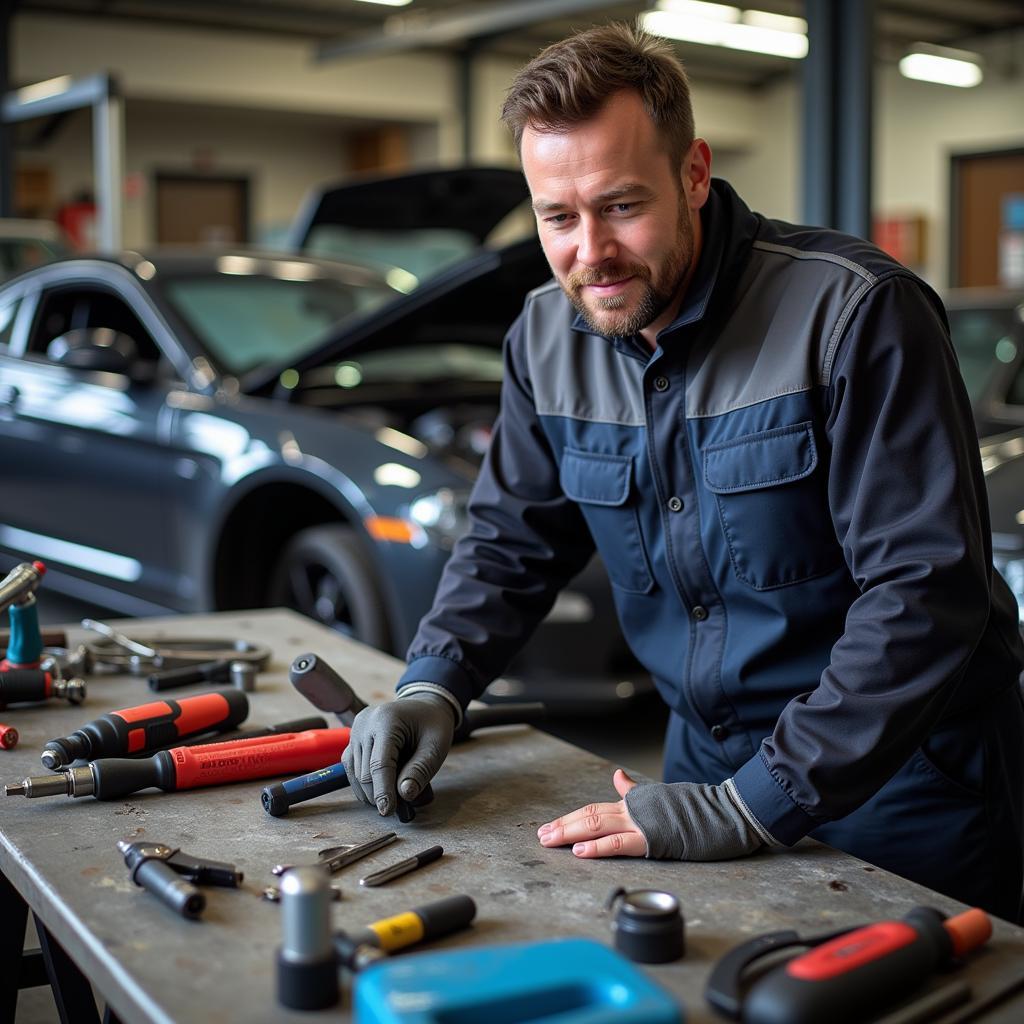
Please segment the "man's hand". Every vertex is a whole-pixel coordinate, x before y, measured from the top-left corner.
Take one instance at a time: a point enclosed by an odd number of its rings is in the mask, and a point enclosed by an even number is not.
[[[397,809],[397,793],[405,800],[414,800],[440,768],[451,746],[456,720],[455,708],[443,697],[427,693],[419,693],[363,710],[354,718],[349,744],[341,758],[355,796],[366,804],[375,804],[382,817]]]
[[[542,845],[552,847],[573,843],[573,852],[577,857],[646,856],[650,858],[699,861],[729,859],[750,854],[764,846],[778,844],[746,807],[731,778],[719,786],[693,783],[638,784],[619,768],[612,777],[615,789],[623,799],[616,803],[590,804],[540,827],[538,836]]]
[[[624,799],[614,803],[589,804],[542,826],[537,832],[542,846],[555,847],[573,843],[572,851],[577,857],[586,858],[617,856],[644,857],[647,852],[647,841],[630,816]],[[619,768],[613,775],[613,785],[622,798],[638,784]]]

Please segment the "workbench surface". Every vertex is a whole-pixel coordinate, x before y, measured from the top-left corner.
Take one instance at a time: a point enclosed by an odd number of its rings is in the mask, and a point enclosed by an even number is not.
[[[397,831],[400,840],[335,876],[345,895],[331,910],[334,927],[355,929],[378,918],[451,894],[468,893],[478,905],[475,927],[427,948],[462,948],[559,937],[587,937],[611,943],[606,898],[614,887],[666,889],[679,897],[686,917],[687,951],[684,960],[643,970],[684,1004],[686,1021],[716,1021],[701,995],[711,967],[727,949],[761,932],[792,928],[811,935],[876,919],[898,917],[918,903],[955,913],[961,905],[844,854],[811,842],[742,860],[707,864],[620,860],[577,861],[567,849],[542,849],[535,836],[538,825],[590,801],[615,800],[610,763],[529,727],[485,731],[454,750],[434,783],[436,801],[409,824],[382,818],[344,791],[306,803],[279,820],[266,815],[258,798],[264,781],[167,795],[153,791],[111,803],[93,799],[0,797],[0,867],[124,1022],[222,1022],[338,1019],[339,1007],[319,1014],[287,1012],[275,1001],[275,952],[280,942],[279,907],[259,898],[274,863],[311,861],[319,849]],[[260,676],[246,725],[263,725],[316,712],[289,685],[286,668],[297,654],[311,650],[327,660],[371,703],[389,699],[401,667],[396,660],[348,640],[290,611],[272,610],[123,622],[122,629],[134,638],[233,637],[271,645],[275,660]],[[201,922],[185,921],[131,881],[115,842],[145,837],[205,858],[234,862],[246,875],[241,890],[206,887],[207,907]],[[22,737],[15,751],[0,751],[0,783],[43,773],[38,757],[44,743],[107,711],[154,699],[143,679],[129,676],[93,676],[87,702],[77,709],[56,701],[40,709],[6,711],[4,719],[18,728]],[[964,973],[977,999],[1024,974],[1024,930],[997,921],[994,937]],[[382,888],[361,890],[358,877],[437,842],[446,850],[443,859]],[[991,1021],[1024,1021],[1024,997],[1019,995],[983,1017]],[[212,687],[171,690],[172,699]],[[348,1020],[350,1000],[344,995],[339,1017]],[[70,629],[72,642],[88,634]]]

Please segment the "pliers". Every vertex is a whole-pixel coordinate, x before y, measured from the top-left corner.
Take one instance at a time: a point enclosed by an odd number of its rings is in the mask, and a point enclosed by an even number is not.
[[[237,888],[245,877],[233,864],[195,857],[164,844],[147,841],[129,842],[122,839],[117,844],[131,873],[131,879],[135,884],[147,889],[176,912],[187,918],[198,918],[206,903],[205,895],[196,887],[200,884],[206,884]]]

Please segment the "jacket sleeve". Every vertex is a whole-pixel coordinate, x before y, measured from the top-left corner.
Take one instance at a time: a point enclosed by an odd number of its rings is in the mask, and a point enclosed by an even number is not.
[[[501,408],[483,466],[469,500],[469,530],[457,542],[441,578],[431,611],[423,618],[408,654],[408,667],[398,687],[421,681],[439,684],[454,694],[463,707],[502,672],[550,609],[560,589],[584,567],[595,548],[579,507],[563,494],[559,481],[559,468],[536,414],[525,353],[522,315],[505,338]]]
[[[898,275],[877,281],[861,300],[841,337],[829,385],[826,431],[832,450],[828,492],[833,524],[858,592],[817,688],[790,701],[758,753],[735,774],[736,786],[751,811],[774,837],[789,845],[823,823],[846,816],[867,800],[899,770],[926,737],[957,690],[989,619],[992,568],[987,508],[976,433],[941,305],[931,292],[910,276]]]

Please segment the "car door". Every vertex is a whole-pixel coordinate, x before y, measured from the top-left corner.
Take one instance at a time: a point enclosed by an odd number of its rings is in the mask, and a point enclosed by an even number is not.
[[[4,415],[0,417],[0,454],[4,483],[4,512],[0,543],[5,549],[42,558],[52,570],[74,576],[86,585],[78,591],[100,603],[110,599],[103,589],[132,593],[133,601],[109,602],[136,612],[189,606],[193,584],[182,571],[176,520],[176,491],[190,465],[166,444],[168,392],[181,389],[171,365],[138,314],[145,297],[109,283],[80,278],[53,280],[39,290],[19,358],[5,356],[1,381]],[[58,363],[54,343],[72,331],[105,328],[130,337],[137,348],[131,375],[80,369]]]

